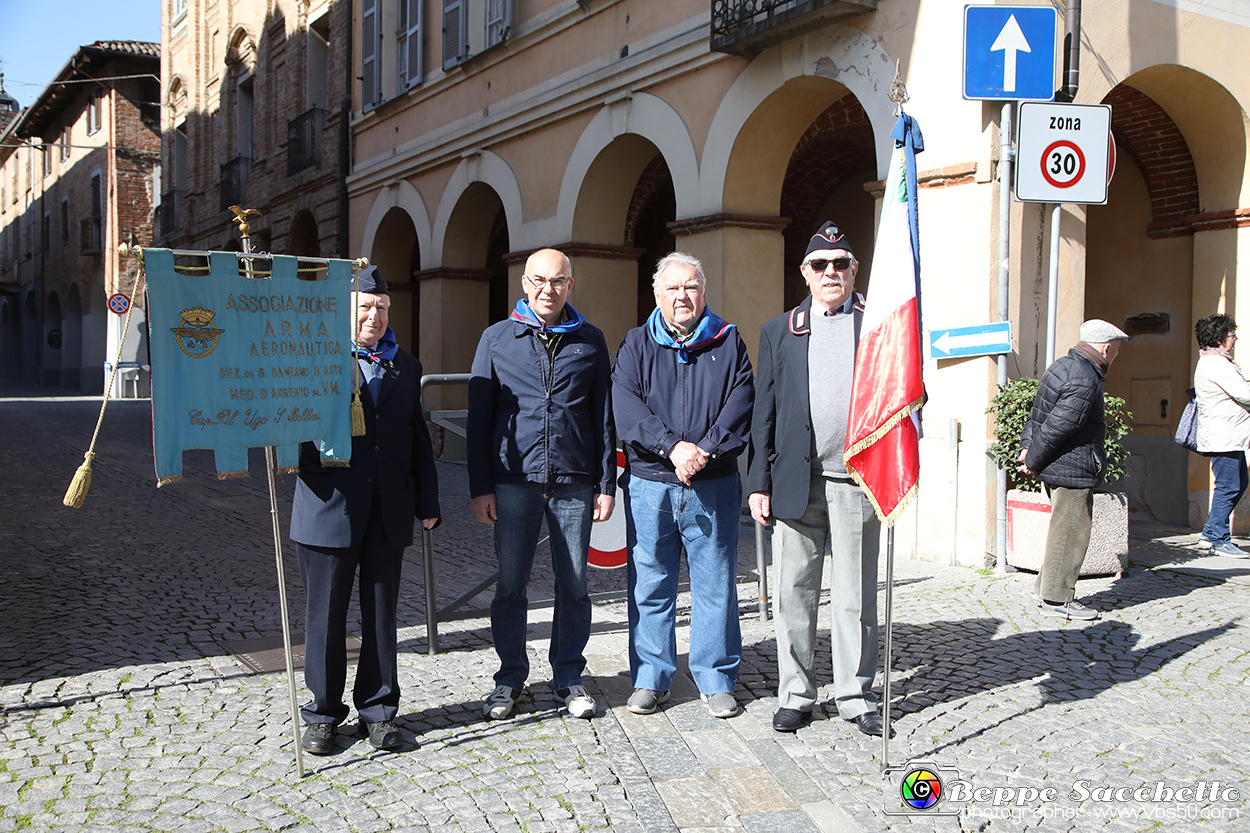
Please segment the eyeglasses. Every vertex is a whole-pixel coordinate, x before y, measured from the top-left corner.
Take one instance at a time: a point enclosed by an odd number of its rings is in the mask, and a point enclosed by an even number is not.
[[[815,273],[823,273],[831,263],[836,270],[843,271],[849,268],[853,259],[846,257],[839,257],[832,259],[814,259],[807,261],[806,265],[810,267]]]
[[[556,291],[560,291],[570,284],[573,278],[569,277],[563,277],[547,278],[540,276],[532,276],[526,275],[525,277],[535,288],[540,290],[549,285]]]

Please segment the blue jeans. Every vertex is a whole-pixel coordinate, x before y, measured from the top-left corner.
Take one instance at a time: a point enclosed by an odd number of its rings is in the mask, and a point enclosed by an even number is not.
[[[590,635],[591,613],[586,571],[593,509],[593,486],[553,485],[525,482],[496,484],[497,521],[494,528],[499,577],[491,607],[492,633],[501,668],[494,676],[496,684],[520,690],[528,679],[529,661],[526,651],[528,599],[526,590],[544,516],[547,520],[555,580],[555,598],[549,656],[555,689],[580,684],[585,662],[583,652]]]
[[[1213,475],[1215,480],[1208,519],[1203,529],[1204,536],[1214,544],[1219,544],[1231,541],[1230,522],[1231,514],[1245,492],[1250,481],[1245,453],[1240,451],[1209,453]]]
[[[727,477],[694,481],[692,486],[659,482],[632,476],[625,479],[624,502],[627,523],[629,648],[633,687],[668,691],[676,671],[675,612],[681,548],[685,547],[692,597],[689,667],[702,694],[733,692],[742,658],[736,577],[737,549],[742,488],[738,474]]]

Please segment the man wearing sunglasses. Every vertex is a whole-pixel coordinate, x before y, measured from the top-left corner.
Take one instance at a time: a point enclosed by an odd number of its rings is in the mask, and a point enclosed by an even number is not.
[[[833,222],[826,222],[809,242],[800,270],[811,294],[797,307],[761,327],[752,433],[755,454],[748,478],[749,502],[753,518],[765,526],[777,519],[772,541],[775,582],[775,622],[779,668],[779,706],[772,725],[778,732],[794,732],[809,717],[816,701],[815,643],[825,544],[831,543],[831,630],[834,703],[842,719],[853,721],[864,734],[881,735],[882,725],[871,690],[877,663],[876,586],[880,524],[872,505],[844,467],[843,457],[855,355],[862,318],[864,300],[853,292],[858,265],[848,240]]]
[[[468,469],[474,514],[480,522],[493,524],[499,575],[491,610],[492,635],[500,663],[493,690],[482,705],[485,718],[498,720],[510,717],[530,671],[526,647],[528,599],[526,590],[544,516],[547,522],[555,583],[555,600],[549,655],[554,693],[572,717],[589,718],[595,715],[596,704],[581,683],[592,616],[586,576],[591,523],[608,519],[613,510],[615,487],[615,441],[610,402],[610,369],[605,336],[568,302],[573,286],[570,260],[556,249],[542,249],[529,256],[521,282],[526,295],[505,320],[488,327],[482,335],[472,366],[467,427]]]

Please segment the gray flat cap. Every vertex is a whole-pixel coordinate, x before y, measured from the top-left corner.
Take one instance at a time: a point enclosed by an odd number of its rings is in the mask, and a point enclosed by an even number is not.
[[[1080,328],[1080,340],[1090,344],[1097,344],[1106,343],[1117,340],[1129,340],[1131,337],[1120,329],[1107,321],[1099,319],[1090,319],[1082,324]]]

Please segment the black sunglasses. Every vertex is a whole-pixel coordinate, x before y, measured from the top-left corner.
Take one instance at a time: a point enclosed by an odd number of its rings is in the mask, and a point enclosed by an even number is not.
[[[843,271],[849,268],[852,262],[850,258],[846,257],[839,257],[832,259],[814,259],[807,261],[807,264],[814,272],[823,273],[831,263],[837,271]]]

